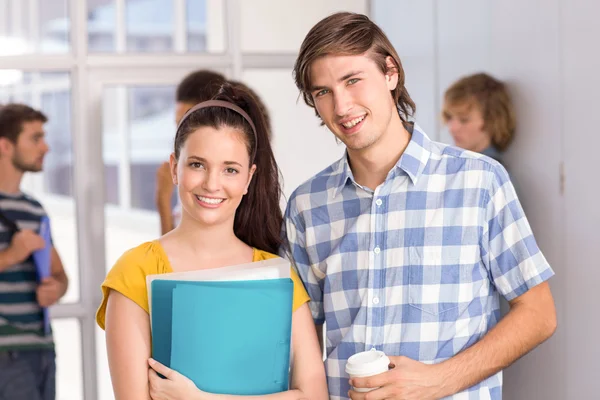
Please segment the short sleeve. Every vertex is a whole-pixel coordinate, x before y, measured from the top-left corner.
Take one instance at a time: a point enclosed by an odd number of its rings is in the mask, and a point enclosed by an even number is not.
[[[290,272],[290,276],[293,282],[293,311],[295,311],[299,308],[305,303],[310,301],[310,297],[305,289],[303,284],[295,270],[292,268]],[[257,261],[270,259],[279,257],[277,255],[264,251],[260,250],[256,250],[255,255],[253,261]]]
[[[313,319],[316,325],[320,325],[324,324],[324,320],[322,280],[315,273],[310,262],[305,243],[305,231],[302,223],[297,223],[291,214],[292,203],[291,201],[285,214],[282,230],[282,236],[285,244],[281,247],[280,256],[288,258],[301,280],[305,287],[310,300],[309,306],[312,314]]]
[[[554,272],[538,247],[532,231],[512,184],[505,169],[499,164],[495,164],[488,192],[488,198],[486,206],[486,224],[482,244],[482,254],[484,262],[491,273],[493,283],[501,294],[509,301],[517,297],[553,276]]]
[[[147,312],[149,311],[146,283],[146,276],[150,274],[156,274],[161,272],[162,260],[153,243],[146,243],[124,253],[117,261],[108,273],[101,287],[102,291],[102,302],[96,314],[96,320],[99,326],[103,329],[105,328],[105,321],[106,307],[110,290],[114,290],[120,293],[134,302]]]
[[[303,285],[298,275],[293,268],[291,271],[291,278],[293,282],[294,286],[293,293],[293,311],[295,311],[299,308],[305,303],[310,301],[310,298]]]

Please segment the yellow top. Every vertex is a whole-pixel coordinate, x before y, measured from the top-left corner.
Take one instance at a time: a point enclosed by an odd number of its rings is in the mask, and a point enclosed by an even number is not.
[[[169,273],[173,272],[167,256],[163,248],[158,241],[147,242],[124,253],[111,269],[102,285],[103,299],[96,315],[96,321],[101,328],[105,329],[105,317],[108,294],[111,289],[119,292],[136,303],[148,313],[149,309],[146,282],[146,275]],[[294,283],[293,306],[293,312],[310,299],[296,272],[292,268],[291,277]],[[276,255],[253,248],[253,262],[275,258]]]

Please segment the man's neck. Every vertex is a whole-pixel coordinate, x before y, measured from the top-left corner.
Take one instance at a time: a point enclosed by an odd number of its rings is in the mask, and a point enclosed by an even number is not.
[[[395,166],[410,142],[411,135],[404,126],[398,114],[394,113],[386,131],[376,143],[363,150],[357,151],[348,150],[349,160],[354,178],[358,184],[374,190],[384,182],[390,170]]]
[[[15,194],[20,193],[20,186],[24,173],[18,170],[11,164],[4,163],[0,163],[0,192],[11,194]]]

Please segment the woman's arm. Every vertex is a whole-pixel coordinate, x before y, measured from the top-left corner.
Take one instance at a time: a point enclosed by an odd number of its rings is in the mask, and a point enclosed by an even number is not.
[[[191,381],[175,371],[168,368],[161,364],[150,360],[150,366],[155,370],[150,370],[149,375],[151,390],[153,400],[171,399],[176,400],[225,400],[252,399],[285,400],[298,400],[302,399],[319,400],[328,400],[328,393],[324,366],[314,324],[307,302],[294,312],[292,324],[292,373],[291,390],[285,392],[268,395],[253,396],[217,395],[203,392],[196,388]],[[162,374],[168,379],[161,379],[155,372]]]
[[[147,359],[151,356],[151,338],[149,316],[141,307],[117,291],[111,290],[108,298],[105,324],[108,359],[115,400],[150,400],[148,377]]]

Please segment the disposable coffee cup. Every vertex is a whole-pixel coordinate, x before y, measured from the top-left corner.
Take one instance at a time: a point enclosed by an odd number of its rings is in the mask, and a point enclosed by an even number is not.
[[[349,358],[346,364],[345,371],[351,378],[366,377],[377,375],[389,370],[390,359],[382,351],[370,350],[354,354],[354,355]],[[377,389],[375,388],[353,388],[354,391],[359,392],[367,392]]]

